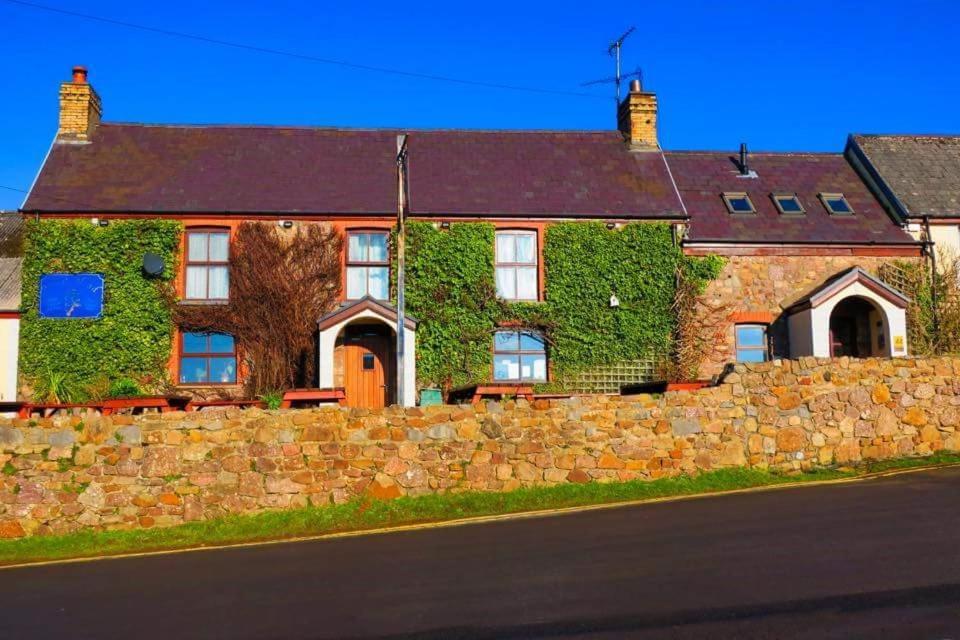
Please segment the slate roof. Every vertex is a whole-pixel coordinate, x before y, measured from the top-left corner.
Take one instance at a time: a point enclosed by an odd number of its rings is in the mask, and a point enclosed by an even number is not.
[[[900,216],[907,217],[918,217],[926,215],[933,217],[960,217],[960,136],[938,135],[852,135],[849,144],[859,150],[874,171],[874,177],[879,177],[888,191],[892,193],[902,206],[892,203]]]
[[[0,210],[0,311],[17,311],[20,306],[21,284],[22,248],[21,242],[23,221],[18,213],[10,211],[6,212]]]
[[[690,217],[689,242],[855,244],[916,244],[885,211],[842,154],[749,153],[749,167],[758,175],[754,178],[739,177],[738,159],[735,154],[720,152],[668,152],[666,156]],[[819,200],[818,193],[844,193],[855,214],[850,216],[830,215]],[[729,214],[722,197],[723,192],[747,192],[757,212],[753,214]],[[802,215],[782,215],[771,198],[771,193],[795,193],[806,212]]]
[[[101,123],[89,144],[55,143],[23,210],[28,211],[195,213],[392,214],[396,209],[396,130],[379,130],[237,126],[171,126]],[[502,131],[409,131],[410,211],[417,214],[511,216],[681,217],[681,209],[659,153],[630,153],[618,132]]]

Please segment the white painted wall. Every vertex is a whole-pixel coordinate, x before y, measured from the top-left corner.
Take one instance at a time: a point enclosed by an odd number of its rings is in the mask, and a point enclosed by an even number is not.
[[[1,318],[0,323],[0,401],[15,401],[17,397],[18,350],[19,336],[19,318]]]
[[[883,314],[887,345],[883,356],[905,356],[908,352],[905,310],[896,306],[858,282],[854,282],[838,295],[814,309],[810,310],[813,347],[813,355],[820,357],[830,357],[830,317],[835,307],[844,300],[853,296],[864,298],[874,303]]]
[[[372,320],[385,324],[396,332],[396,323],[387,319],[370,309],[365,309],[343,321],[320,332],[319,337],[318,360],[319,387],[324,388],[334,388],[334,355],[337,338],[345,326],[365,320]],[[405,406],[416,406],[416,331],[405,328],[404,339],[406,352],[404,372],[404,396],[401,400],[401,404]]]
[[[932,240],[935,244],[935,248],[939,256],[943,256],[951,258],[956,258],[960,257],[960,226],[954,225],[937,225],[931,224],[930,231]]]

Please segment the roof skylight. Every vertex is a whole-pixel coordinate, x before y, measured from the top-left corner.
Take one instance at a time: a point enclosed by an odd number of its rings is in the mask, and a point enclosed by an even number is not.
[[[756,210],[752,202],[746,193],[738,192],[726,192],[722,194],[724,202],[729,212],[733,214],[745,214],[754,213]]]

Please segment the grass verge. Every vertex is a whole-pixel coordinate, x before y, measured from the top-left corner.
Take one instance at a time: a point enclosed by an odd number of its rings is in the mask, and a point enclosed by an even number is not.
[[[885,471],[960,463],[960,454],[939,453],[925,458],[906,458],[865,464],[853,469],[824,469],[798,474],[788,474],[752,469],[725,469],[689,476],[648,481],[572,484],[524,488],[507,493],[471,492],[436,494],[382,501],[360,498],[341,505],[319,506],[249,515],[238,515],[164,528],[95,532],[87,531],[59,536],[43,536],[0,541],[0,565],[243,543],[364,530],[473,517],[721,492],[758,487],[849,478]]]

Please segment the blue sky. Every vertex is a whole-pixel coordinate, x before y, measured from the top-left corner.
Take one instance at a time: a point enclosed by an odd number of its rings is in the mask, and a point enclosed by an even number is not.
[[[848,132],[960,132],[960,47],[957,42],[960,3],[945,1],[671,2],[564,2],[402,3],[378,1],[335,3],[275,0],[268,3],[170,0],[146,3],[112,0],[35,0],[50,7],[223,40],[364,64],[481,81],[594,94],[586,97],[490,89],[377,73],[195,42],[21,6],[0,0],[0,29],[5,93],[0,103],[0,122],[5,123],[0,151],[0,186],[28,189],[56,130],[58,84],[68,78],[72,64],[85,64],[103,100],[106,120],[181,123],[251,123],[308,125],[495,128],[604,129],[615,127],[611,86],[580,88],[581,82],[613,75],[605,45],[631,24],[638,28],[624,47],[625,68],[643,67],[646,87],[660,96],[661,143],[668,149],[732,149],[745,140],[756,150],[842,150]],[[24,194],[0,188],[0,210],[19,207]]]

